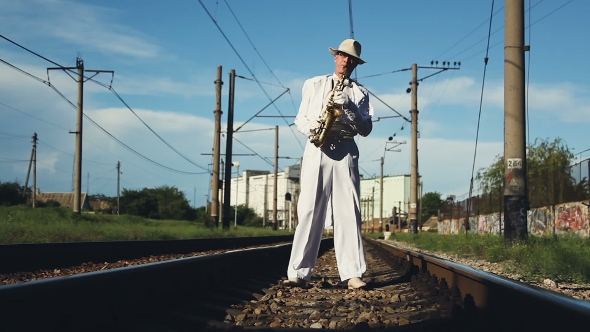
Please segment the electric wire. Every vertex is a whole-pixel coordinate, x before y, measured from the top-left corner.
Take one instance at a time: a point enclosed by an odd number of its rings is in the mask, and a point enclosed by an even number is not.
[[[275,165],[266,158],[262,156],[253,150],[245,144],[236,138],[234,137],[233,139],[237,142],[244,146],[247,149],[263,160],[269,164],[269,165],[273,166]]]
[[[231,42],[218,23],[213,17],[209,11],[203,3],[202,0],[199,0],[199,2],[206,13],[212,21],[236,55],[250,74],[254,79],[267,98],[272,101],[272,99],[259,81],[255,74],[252,71],[246,63],[240,54]],[[274,103],[272,104],[279,114],[283,119],[288,126],[289,124],[286,119],[286,118]],[[295,136],[295,134],[292,128],[291,131]],[[303,146],[300,147],[303,149]]]
[[[164,143],[183,158],[201,169],[206,170],[206,168],[202,167],[186,157],[186,156],[173,147],[159,135],[140,118],[112,87],[112,80],[110,86],[85,76],[86,79],[91,81],[108,89],[115,94],[120,101],[153,133]],[[37,77],[27,72],[0,59],[1,62],[24,74],[41,82],[49,86],[68,103],[75,107],[75,105],[56,89],[50,82]],[[61,65],[19,44],[0,34],[0,37],[17,46],[57,66],[67,72],[67,71],[74,72]],[[187,174],[203,174],[201,173],[192,173],[188,172]]]
[[[457,42],[447,49],[440,54],[435,57],[432,58],[434,59],[440,59],[442,55],[446,54],[449,51],[454,48],[467,38],[474,33],[481,27],[487,23],[491,19],[487,19],[484,21],[475,28],[470,32],[463,37]],[[492,17],[499,13],[504,7],[503,5],[500,9],[499,9],[494,13],[493,13]]]
[[[2,105],[17,112],[18,112],[43,122],[65,130],[69,130],[69,129],[62,126],[48,121],[23,111],[15,108],[4,103],[0,102],[0,105]]]
[[[262,61],[268,70],[271,74],[277,81],[280,85],[281,88],[286,89],[289,93],[289,98],[291,98],[291,103],[293,106],[293,110],[297,113],[297,109],[295,106],[295,102],[291,93],[291,89],[290,89],[283,85],[283,84],[275,74],[266,61],[262,56],[254,44],[254,43],[242,25],[242,24],[234,12],[231,8],[227,0],[224,0],[225,3],[230,12],[242,30],[242,31],[250,43],[250,44],[258,56]],[[266,84],[276,86],[272,84],[268,83],[261,82],[259,81],[260,84]],[[281,117],[286,121],[285,117],[281,113]],[[290,128],[291,132],[295,134],[292,128]],[[299,143],[299,144],[303,150],[303,146]],[[249,78],[242,77],[242,78],[249,79]],[[277,100],[278,98],[274,99]]]
[[[545,15],[538,19],[534,22],[529,24],[525,29],[526,30],[527,30],[534,25],[553,14],[567,5],[574,1],[575,0],[570,0],[565,3],[561,5]],[[465,62],[483,53],[487,50],[483,50],[461,60],[461,62]],[[492,49],[499,45],[503,43],[503,39],[491,46],[489,46],[489,49]],[[543,1],[543,0],[538,1],[536,4],[531,6],[529,10],[533,8]],[[503,25],[502,27],[496,30],[492,33],[492,35],[496,32],[503,28]],[[478,44],[486,39],[484,38],[476,43],[477,45]],[[459,53],[464,53],[464,51]]]
[[[39,139],[38,142],[40,144],[45,145],[50,148],[69,156],[74,157],[75,157],[74,154],[69,153],[59,149]],[[88,162],[100,165],[112,165],[107,163],[90,160],[84,158],[82,159],[84,162]]]
[[[494,0],[492,0],[489,24],[488,35],[488,44],[487,42],[488,50],[486,51],[486,55],[484,59],[484,67],[482,80],[482,84],[480,98],[478,117],[476,133],[474,152],[470,183],[469,190],[469,199],[467,205],[467,219],[470,215],[471,203],[471,197],[473,189],[473,185],[475,165],[477,153],[478,141],[482,109],[484,89],[485,85],[485,80],[488,62],[489,60],[488,56],[489,48],[489,42],[491,35],[491,31],[493,16]]]
[[[206,173],[200,172],[188,172],[179,170],[166,166],[155,161],[147,157],[136,151],[118,139],[113,135],[93,120],[87,114],[83,113],[83,116],[108,136],[127,149],[141,158],[155,165],[165,169],[179,174],[196,175]],[[63,99],[71,106],[75,109],[78,107],[72,102],[64,95],[52,84],[48,81],[42,79],[31,74],[27,73],[27,77],[28,76],[37,80],[49,86]],[[29,51],[40,57],[60,67],[66,69],[62,66],[31,51]],[[94,81],[98,84],[104,86],[102,82]],[[18,68],[17,66],[10,65],[11,68]],[[18,71],[25,72],[19,68],[18,70]],[[6,39],[4,36],[0,35],[0,37]],[[29,49],[22,47],[27,50]],[[2,61],[4,63],[8,62]],[[203,168],[204,170],[208,169]]]

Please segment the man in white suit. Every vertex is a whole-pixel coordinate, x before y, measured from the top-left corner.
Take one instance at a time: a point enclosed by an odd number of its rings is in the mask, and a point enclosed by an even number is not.
[[[372,121],[373,109],[370,103],[368,90],[353,80],[344,78],[342,91],[334,88],[347,73],[351,74],[357,65],[365,63],[360,57],[362,47],[358,41],[346,38],[340,45],[338,49],[328,48],[334,56],[335,68],[332,74],[317,76],[305,81],[302,91],[302,101],[295,122],[299,131],[311,139],[321,125],[320,118],[328,103],[341,110],[342,114],[337,117],[323,145],[318,147],[308,139],[303,156],[300,181],[301,187],[297,209],[299,223],[296,229],[285,284],[291,286],[305,286],[311,278],[316,262],[325,222],[332,220],[334,228],[334,243],[338,268],[341,280],[347,282],[350,289],[364,288],[366,284],[361,278],[366,269],[365,259],[361,234],[361,221],[359,197],[360,183],[358,163],[359,151],[354,139],[355,135],[368,136],[372,130]]]

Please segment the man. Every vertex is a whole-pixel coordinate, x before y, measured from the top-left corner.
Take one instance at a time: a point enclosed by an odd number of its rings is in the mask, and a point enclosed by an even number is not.
[[[362,47],[358,41],[346,38],[340,45],[338,49],[328,48],[334,56],[335,65],[334,74],[317,76],[305,81],[302,91],[302,101],[295,122],[299,131],[310,138],[307,142],[303,156],[300,182],[301,188],[297,209],[299,223],[296,229],[285,284],[291,286],[305,286],[311,278],[315,265],[326,219],[332,221],[334,229],[334,243],[339,274],[342,281],[348,281],[348,287],[352,289],[364,288],[366,284],[361,278],[366,269],[365,259],[360,229],[361,222],[359,196],[360,186],[358,163],[359,151],[354,139],[355,135],[367,136],[371,133],[373,109],[369,101],[368,91],[354,81],[347,78],[357,65],[365,63],[360,57]],[[318,128],[322,128],[321,116],[328,105],[334,107],[343,112],[336,119],[330,130],[326,132],[326,138],[322,146],[317,145]]]

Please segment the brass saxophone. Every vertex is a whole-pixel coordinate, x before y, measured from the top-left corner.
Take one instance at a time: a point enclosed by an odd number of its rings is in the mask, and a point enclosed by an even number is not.
[[[318,121],[320,125],[312,134],[310,137],[310,142],[314,144],[316,147],[320,147],[326,142],[327,135],[336,119],[338,117],[343,113],[341,108],[333,103],[333,98],[336,91],[342,91],[344,88],[344,83],[346,79],[348,79],[351,73],[348,71],[346,71],[339,81],[335,84],[333,88],[328,102]]]

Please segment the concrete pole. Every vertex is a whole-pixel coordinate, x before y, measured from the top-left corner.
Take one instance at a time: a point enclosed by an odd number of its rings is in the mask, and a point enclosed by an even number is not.
[[[217,78],[215,82],[216,88],[216,107],[214,111],[214,116],[215,120],[214,131],[213,156],[213,166],[211,182],[211,191],[212,195],[211,204],[211,218],[212,224],[216,227],[218,227],[219,219],[219,183],[220,175],[219,171],[220,151],[221,118],[222,113],[221,109],[222,81],[222,66],[217,66]]]
[[[418,168],[418,145],[417,147],[418,139],[418,109],[417,92],[418,88],[417,73],[417,64],[412,64],[411,99],[411,126],[412,130],[411,137],[411,163],[410,186],[410,201],[409,212],[409,226],[412,233],[417,233],[417,206]]]
[[[26,198],[26,190],[28,189],[28,185],[29,177],[31,172],[31,168],[34,156],[35,150],[34,146],[31,150],[31,154],[28,168],[25,182],[23,192],[23,198]]]
[[[231,200],[231,181],[232,161],[233,139],[234,112],[235,90],[235,71],[233,68],[230,73],[228,112],[226,136],[225,177],[224,188],[224,194],[223,198],[224,202],[223,207],[223,229],[228,230],[230,227],[230,222],[231,214],[230,216]]]
[[[76,141],[74,182],[74,195],[73,212],[80,214],[81,210],[81,185],[82,163],[82,132],[83,102],[84,64],[82,59],[77,58],[78,80],[78,93],[77,114],[76,137]]]
[[[510,242],[524,239],[527,235],[527,215],[528,205],[526,173],[526,130],[525,107],[525,67],[524,54],[525,50],[524,39],[524,0],[505,0],[505,11],[504,86],[504,129],[504,161],[505,165],[504,182],[504,212],[505,240]]]
[[[235,161],[234,164],[237,168],[236,187],[236,198],[234,212],[234,228],[237,228],[237,215],[238,197],[238,188],[240,175],[239,170],[239,166],[240,166],[239,162]]]
[[[380,223],[379,221],[380,233],[383,229],[383,195],[384,186],[383,181],[383,175],[384,159],[382,156],[380,159],[380,201],[379,205],[380,209],[379,213]]]
[[[273,229],[276,230],[278,229],[277,213],[277,209],[278,181],[277,177],[278,173],[278,159],[279,137],[279,133],[278,126],[275,126],[275,147],[274,164],[274,168],[273,191]]]
[[[33,140],[33,182],[32,203],[32,208],[36,207],[36,160],[37,140],[37,135],[38,134],[34,133]]]
[[[117,215],[120,215],[120,173],[121,175],[120,169],[121,165],[119,160],[117,163]]]

